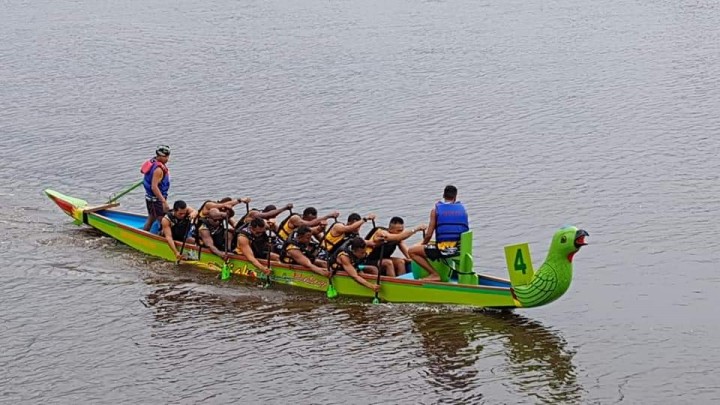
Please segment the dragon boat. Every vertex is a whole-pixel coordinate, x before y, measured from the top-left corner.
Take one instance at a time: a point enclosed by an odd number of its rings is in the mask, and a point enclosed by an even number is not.
[[[414,262],[409,264],[411,272],[399,277],[380,277],[379,299],[393,303],[415,303],[460,305],[490,308],[525,308],[542,306],[554,301],[564,294],[570,286],[573,272],[573,257],[586,243],[587,232],[570,225],[555,232],[545,260],[536,272],[533,267],[528,244],[524,243],[505,246],[505,255],[510,279],[475,273],[472,252],[472,230],[462,235],[457,256],[431,262],[441,277],[441,281],[429,281],[422,279],[426,274],[423,269]],[[47,189],[44,193],[79,225],[85,224],[141,252],[170,261],[175,261],[175,256],[164,238],[142,230],[147,216],[117,210],[118,203],[91,206],[84,200],[72,197]],[[269,277],[271,282],[324,292],[328,290],[330,280],[301,266],[274,261],[269,264],[272,271]],[[375,292],[360,285],[344,272],[338,272],[332,279],[332,284],[339,295],[372,298]],[[225,262],[205,248],[189,243],[183,247],[191,262],[219,272]],[[253,278],[266,277],[241,255],[231,254],[227,265],[233,275]],[[372,283],[377,282],[377,276],[363,276]],[[176,242],[179,249],[181,243]]]

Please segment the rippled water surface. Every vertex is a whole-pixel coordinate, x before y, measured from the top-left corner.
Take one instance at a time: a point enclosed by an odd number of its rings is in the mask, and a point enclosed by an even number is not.
[[[707,0],[547,1],[260,1],[9,1],[0,2],[0,221],[5,236],[0,239],[0,402],[7,403],[555,403],[712,403],[720,400],[717,298],[719,251],[718,155],[720,147],[720,3]],[[210,272],[151,259],[89,229],[76,227],[40,193],[46,186],[98,203],[137,179],[138,168],[160,142],[172,145],[172,196],[196,205],[206,197],[251,196],[259,205],[271,203],[377,213],[382,221],[399,214],[410,224],[423,223],[445,184],[455,183],[472,216],[477,270],[504,277],[503,245],[528,241],[538,264],[555,229],[570,223],[589,230],[591,244],[577,255],[574,284],[564,298],[546,307],[507,314],[423,305],[373,305],[349,298],[330,303],[321,295],[280,287],[266,289],[238,280],[222,284]],[[122,198],[124,210],[144,211],[141,191]]]

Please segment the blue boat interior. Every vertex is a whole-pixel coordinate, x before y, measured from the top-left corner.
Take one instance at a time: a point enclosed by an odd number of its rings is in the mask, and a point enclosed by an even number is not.
[[[104,210],[96,212],[97,214],[130,227],[139,229],[143,229],[147,217],[142,215],[128,213],[124,212],[109,210]]]
[[[502,281],[479,274],[478,275],[478,285],[483,286],[497,287],[508,288],[511,286],[509,281]],[[405,274],[397,277],[398,279],[411,280],[415,280],[414,274],[411,271]],[[450,278],[448,282],[454,284],[458,284],[458,279],[457,274],[453,274]]]

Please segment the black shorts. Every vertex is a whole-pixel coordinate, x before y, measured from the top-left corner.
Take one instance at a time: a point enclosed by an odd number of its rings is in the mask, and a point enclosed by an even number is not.
[[[426,257],[431,260],[441,260],[439,259],[454,257],[459,255],[459,251],[457,247],[454,247],[443,249],[438,248],[438,246],[434,244],[425,245],[424,250]]]
[[[146,198],[146,207],[148,212],[148,216],[153,217],[160,218],[165,215],[162,202],[157,199],[149,200],[151,199]]]

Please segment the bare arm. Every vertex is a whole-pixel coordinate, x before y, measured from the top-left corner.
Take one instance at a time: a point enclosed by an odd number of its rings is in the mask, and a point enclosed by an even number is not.
[[[175,256],[178,260],[180,255],[175,245],[175,242],[172,237],[172,232],[170,222],[167,218],[163,217],[161,221],[162,233],[168,244]]]
[[[268,269],[262,264],[258,261],[253,252],[247,237],[240,235],[238,238],[238,245],[236,250],[240,253],[245,256],[245,258],[259,270],[266,273]]]
[[[201,209],[201,213],[206,216],[208,212],[213,209],[220,209],[226,207],[225,203],[219,203],[212,201],[207,201],[202,205]]]
[[[351,263],[349,258],[343,255],[338,258],[338,262],[339,261],[344,271],[348,273],[354,280],[365,287],[375,291],[376,285],[370,283],[358,274],[355,268]]]
[[[304,267],[309,268],[313,271],[325,277],[329,276],[328,272],[324,269],[320,267],[313,264],[309,259],[309,258],[302,254],[302,252],[296,249],[288,250],[287,254],[296,263]]]
[[[332,229],[337,229],[338,232],[343,234],[348,233],[357,233],[367,220],[375,220],[376,216],[374,214],[370,214],[361,221],[357,221],[350,225],[336,223]]]
[[[336,218],[339,216],[339,212],[335,211],[331,213],[322,217],[319,217],[311,221],[304,220],[299,216],[295,217],[295,221],[293,224],[297,227],[304,225],[310,227],[314,227],[320,224],[330,218]],[[290,220],[293,221],[293,219]]]
[[[404,241],[402,241],[399,243],[399,247],[402,253],[406,259],[410,259],[408,248]]]
[[[213,253],[221,258],[225,259],[225,253],[221,251],[216,247],[214,246],[214,242],[211,236],[209,231],[206,229],[201,229],[199,232],[205,246]]]
[[[262,212],[258,211],[250,214],[251,218],[260,218],[265,220],[274,218],[280,215],[284,211],[292,209],[293,204],[288,204],[284,207],[280,208],[270,211],[266,212]]]
[[[243,198],[239,198],[228,201],[219,205],[222,207],[231,209],[236,205],[237,205],[241,203],[250,203],[251,199],[249,197],[245,197]]]
[[[403,241],[414,235],[414,234],[427,228],[423,223],[413,229],[407,229],[400,233],[396,234],[392,234],[383,230],[381,235],[382,235],[386,241],[393,242],[398,242]]]
[[[434,207],[431,211],[430,216],[429,224],[427,229],[426,234],[422,242],[424,245],[429,243],[432,238],[434,232],[436,227],[436,211]]]

